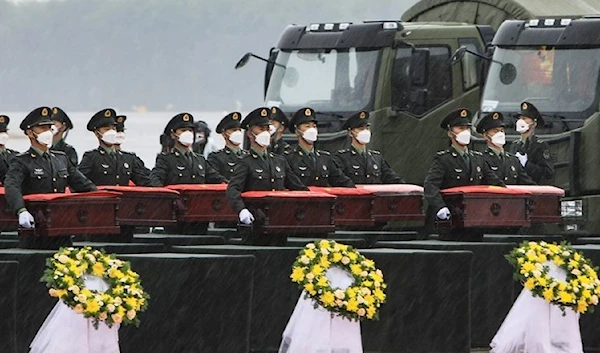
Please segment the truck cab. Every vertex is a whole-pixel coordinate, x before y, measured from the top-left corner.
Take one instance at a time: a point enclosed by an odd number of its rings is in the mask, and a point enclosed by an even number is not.
[[[555,168],[554,185],[565,189],[567,197],[562,201],[562,214],[565,221],[565,230],[577,234],[600,234],[600,123],[599,119],[600,89],[600,18],[585,17],[577,19],[563,18],[553,18],[505,21],[500,27],[493,41],[494,52],[493,61],[490,65],[481,104],[481,112],[500,111],[507,117],[507,136],[513,140],[518,138],[514,124],[520,109],[520,102],[527,101],[537,106],[545,121],[544,125],[536,127],[536,135],[550,144]]]
[[[394,169],[409,183],[422,184],[431,161],[436,152],[447,147],[447,139],[443,130],[439,129],[439,122],[451,111],[462,107],[477,110],[480,99],[480,90],[483,81],[480,58],[470,56],[463,56],[459,65],[451,65],[451,54],[463,45],[472,51],[483,54],[495,34],[491,27],[454,23],[406,23],[398,21],[373,21],[360,23],[324,23],[305,26],[292,25],[285,28],[276,46],[270,52],[265,74],[265,105],[278,106],[289,116],[300,108],[311,107],[316,111],[319,129],[317,148],[332,152],[349,146],[348,132],[341,129],[348,116],[363,109],[371,113],[372,141],[368,148],[379,150]],[[285,139],[292,143],[296,140],[295,136],[286,134]]]

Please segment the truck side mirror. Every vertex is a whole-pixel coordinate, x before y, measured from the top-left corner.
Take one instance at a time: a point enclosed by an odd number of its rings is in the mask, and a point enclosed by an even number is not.
[[[428,76],[429,58],[430,54],[429,50],[425,49],[414,49],[412,52],[410,66],[410,72],[411,82],[413,86],[421,87],[426,86],[428,80]]]

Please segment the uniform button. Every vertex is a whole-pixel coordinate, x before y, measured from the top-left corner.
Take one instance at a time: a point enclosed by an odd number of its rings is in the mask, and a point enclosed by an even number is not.
[[[108,174],[107,173],[107,171],[104,171],[104,175]]]
[[[58,191],[55,187],[54,192],[58,192]]]
[[[508,177],[503,178],[506,180],[508,180]]]
[[[273,177],[271,180],[272,184],[275,180]]]
[[[56,178],[53,178],[53,181],[56,182]]]
[[[121,177],[118,175],[117,174],[116,179],[119,179]]]
[[[315,176],[315,180],[319,180],[319,179],[318,175],[316,178]]]
[[[371,176],[369,175],[365,176],[368,178]]]
[[[179,174],[179,177],[182,177],[182,174]]]
[[[273,187],[272,191],[276,191]]]
[[[473,181],[473,178],[470,178],[470,181]]]
[[[195,179],[196,175],[192,175],[192,178]]]
[[[36,178],[41,179],[41,177],[39,176]]]

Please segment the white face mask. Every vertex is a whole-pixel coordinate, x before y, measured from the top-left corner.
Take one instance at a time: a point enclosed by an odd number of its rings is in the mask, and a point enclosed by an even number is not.
[[[9,136],[8,133],[4,132],[1,132],[0,135],[0,145],[6,145],[7,141],[9,140]]]
[[[51,126],[51,131],[53,135],[56,135],[58,132],[58,128],[54,125]]]
[[[119,145],[125,142],[126,137],[125,132],[117,132],[116,139],[115,145],[116,144],[118,144]]]
[[[270,145],[270,134],[268,131],[264,131],[255,136],[255,139],[256,143],[263,147],[266,147]]]
[[[370,142],[371,134],[370,130],[361,130],[356,136],[357,141],[362,144],[367,144]]]
[[[238,130],[233,132],[229,135],[229,139],[231,143],[235,145],[239,145],[242,144],[243,140],[243,135],[242,131]]]
[[[178,136],[178,141],[183,145],[187,147],[192,145],[194,142],[194,136],[193,132],[189,131],[185,131],[179,135]]]
[[[116,139],[117,134],[116,130],[109,130],[102,134],[101,139],[104,142],[109,145],[114,145],[117,139],[117,137]]]
[[[471,137],[471,133],[470,130],[464,130],[457,134],[455,134],[455,138],[458,143],[464,146],[468,145],[470,142]]]
[[[40,144],[45,145],[48,147],[52,147],[53,138],[53,134],[51,130],[48,130],[36,135],[36,139]]]
[[[516,123],[516,131],[522,134],[523,133],[527,132],[530,128],[530,126],[526,121],[522,119],[518,119]]]
[[[491,141],[494,145],[501,147],[506,144],[506,137],[504,132],[498,132],[492,136]]]
[[[276,133],[277,129],[275,126],[276,125],[271,125],[273,124],[269,125],[269,133],[270,135],[274,135]]]
[[[317,140],[318,136],[318,131],[316,128],[312,128],[312,127],[304,131],[302,134],[303,139],[309,143],[313,143]]]

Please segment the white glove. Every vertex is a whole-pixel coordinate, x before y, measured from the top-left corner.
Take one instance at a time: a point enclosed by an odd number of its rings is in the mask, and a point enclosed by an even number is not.
[[[446,220],[450,219],[451,215],[450,210],[447,208],[449,207],[442,207],[437,213],[437,218],[441,219],[442,220]]]
[[[250,224],[254,221],[254,217],[250,212],[248,209],[242,209],[239,214],[239,218],[240,222],[246,224]]]
[[[19,223],[21,227],[29,229],[35,227],[35,222],[33,217],[28,211],[24,211],[19,214]]]
[[[527,154],[521,154],[520,152],[516,152],[515,155],[519,160],[522,166],[525,167],[526,164],[528,160],[528,158]]]

